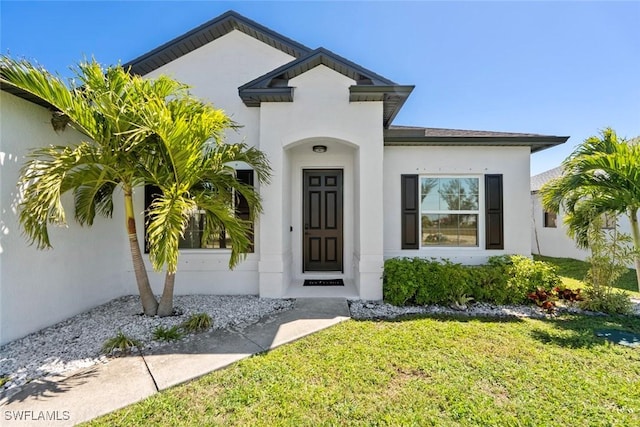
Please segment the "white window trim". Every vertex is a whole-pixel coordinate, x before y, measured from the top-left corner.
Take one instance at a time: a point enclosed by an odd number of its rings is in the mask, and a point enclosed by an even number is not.
[[[476,252],[484,250],[485,242],[485,207],[485,194],[484,175],[480,174],[419,174],[418,199],[420,204],[419,215],[418,233],[420,245],[418,251],[437,252]],[[421,184],[422,178],[439,178],[443,179],[460,178],[474,178],[478,179],[478,210],[435,211],[427,210],[423,211],[421,207],[422,195],[422,186]],[[423,245],[422,240],[422,214],[443,214],[443,212],[454,214],[478,214],[477,231],[477,245],[473,246],[437,246],[439,245],[427,246]]]

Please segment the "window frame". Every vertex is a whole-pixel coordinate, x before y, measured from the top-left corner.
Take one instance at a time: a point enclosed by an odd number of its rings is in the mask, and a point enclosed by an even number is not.
[[[618,216],[614,214],[605,213],[603,214],[602,215],[602,225],[601,229],[604,230],[614,230],[617,228]]]
[[[543,210],[543,228],[558,228],[557,221],[558,223],[558,214],[545,210]],[[549,220],[552,219],[552,222]]]
[[[436,249],[441,250],[477,250],[482,248],[484,244],[484,233],[481,231],[485,229],[485,188],[482,174],[472,174],[468,175],[464,174],[418,174],[418,230],[419,250],[426,250]],[[422,205],[422,180],[426,178],[435,179],[476,179],[478,188],[477,199],[477,209],[471,210],[423,210]],[[422,223],[423,215],[476,215],[476,245],[460,245],[456,244],[452,245],[425,245],[423,242],[423,225]]]
[[[150,185],[144,185],[145,201],[145,206],[144,215],[145,219],[144,226],[144,249],[145,255],[149,253],[147,234],[147,214],[148,208],[153,199],[157,187]],[[249,219],[248,205],[242,202],[241,195],[234,190],[233,193],[233,203],[236,216],[239,216],[244,219]],[[179,251],[183,252],[204,253],[208,252],[219,253],[231,253],[232,247],[216,248],[179,247]],[[247,185],[255,186],[255,173],[253,169],[243,168],[236,168],[235,170],[238,177],[243,176],[242,182]],[[251,254],[255,252],[255,220],[251,226],[251,234],[250,238],[251,242],[249,249],[247,253]],[[224,230],[221,230],[222,236],[224,236]],[[243,206],[239,210],[239,205]],[[203,212],[201,209],[197,212]]]

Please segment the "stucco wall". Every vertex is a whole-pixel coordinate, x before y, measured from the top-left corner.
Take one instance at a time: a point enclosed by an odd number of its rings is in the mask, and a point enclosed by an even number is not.
[[[0,328],[0,343],[5,343],[101,304],[115,297],[136,292],[133,276],[125,273],[130,263],[121,202],[116,204],[116,210],[112,219],[97,218],[92,228],[81,228],[73,219],[72,197],[64,198],[67,210],[68,228],[50,227],[53,249],[42,251],[28,245],[18,225],[17,208],[17,180],[27,149],[50,144],[65,144],[77,142],[81,135],[69,129],[58,134],[53,131],[50,122],[50,113],[45,109],[4,92],[0,92],[1,119],[0,124],[0,162],[1,166],[0,195]]]
[[[233,31],[165,65],[145,76],[151,78],[165,74],[191,86],[191,93],[212,103],[218,108],[222,108],[236,123],[242,126],[237,132],[231,131],[227,133],[227,142],[244,142],[253,146],[259,145],[260,118],[260,108],[249,108],[244,105],[238,94],[238,87],[266,73],[279,66],[296,59],[239,31]],[[195,250],[181,250],[175,288],[176,294],[258,294],[258,261],[261,257],[258,253],[251,254],[231,272],[228,267],[230,250]],[[161,293],[163,279],[162,273],[155,273],[147,262],[153,289]],[[255,231],[255,245],[257,253],[261,248],[260,233],[260,221],[257,221]],[[137,198],[137,211],[141,213],[144,209],[143,198]],[[278,201],[283,202],[279,196]]]
[[[345,275],[354,278],[362,298],[381,298],[382,237],[380,231],[383,227],[382,200],[379,196],[382,180],[382,102],[349,102],[349,87],[354,81],[324,66],[320,65],[291,80],[289,84],[295,88],[293,103],[263,103],[261,107],[260,148],[268,154],[275,172],[271,184],[261,190],[265,199],[265,211],[261,219],[261,295],[282,296],[287,284],[282,281],[289,264],[292,271],[299,270],[300,261],[299,246],[302,208],[298,191],[300,187],[301,171],[303,167],[343,167],[345,171],[345,184],[353,187],[345,190],[345,197],[351,197],[344,209],[345,226],[353,217],[351,229],[345,228],[345,254]],[[329,146],[326,154],[313,154],[310,149],[315,142]],[[291,206],[282,203],[282,194],[291,194]],[[361,217],[355,212],[367,212]],[[357,164],[365,165],[361,170]],[[288,174],[280,172],[289,169]]]
[[[507,254],[531,255],[531,247],[529,185],[529,147],[425,147],[395,146],[384,148],[384,215],[385,219],[384,238],[384,258],[399,257],[425,257],[446,258],[452,261],[467,264],[478,264],[486,262],[488,256]],[[449,247],[432,247],[415,250],[401,250],[401,178],[402,174],[470,176],[481,177],[480,194],[479,243],[478,247],[461,248]],[[484,174],[503,174],[504,236],[504,250],[485,250],[484,230],[484,199],[483,178]]]
[[[231,131],[226,135],[229,142],[245,142],[250,145],[257,145],[259,138],[259,122],[260,108],[247,108],[237,93],[239,87],[295,59],[295,58],[256,39],[238,30],[235,30],[153,71],[145,76],[151,78],[165,74],[191,86],[190,93],[212,103],[215,107],[223,109],[228,115],[242,127],[238,132]]]

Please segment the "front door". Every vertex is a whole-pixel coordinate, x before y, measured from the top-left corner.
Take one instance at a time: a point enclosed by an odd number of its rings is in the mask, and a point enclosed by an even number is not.
[[[303,271],[343,271],[343,170],[303,170],[303,177]]]

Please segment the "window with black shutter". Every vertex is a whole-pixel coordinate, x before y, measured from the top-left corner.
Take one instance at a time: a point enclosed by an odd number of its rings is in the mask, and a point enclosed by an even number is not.
[[[444,246],[457,247],[471,247],[479,245],[479,229],[481,210],[478,188],[481,182],[481,177],[401,175],[401,249],[418,249],[422,247]],[[485,201],[484,205],[486,249],[504,249],[503,216],[503,191],[501,174],[485,175]]]
[[[223,228],[219,227],[213,235],[203,243],[202,237],[205,227],[206,216],[203,211],[196,211],[191,214],[190,219],[183,236],[180,240],[179,245],[179,249],[231,249],[231,243]],[[233,197],[235,211],[238,218],[248,220],[250,216],[249,206],[246,199],[239,193],[235,192]],[[152,185],[145,185],[145,212],[146,212],[156,196],[160,193],[160,189]],[[239,181],[247,185],[254,186],[254,181],[253,170],[237,170],[236,175]],[[252,243],[249,252],[254,252],[253,239],[253,223],[251,227],[250,239]],[[148,252],[148,248],[145,244],[145,252]],[[146,236],[146,226],[145,229],[145,242],[147,241]]]

